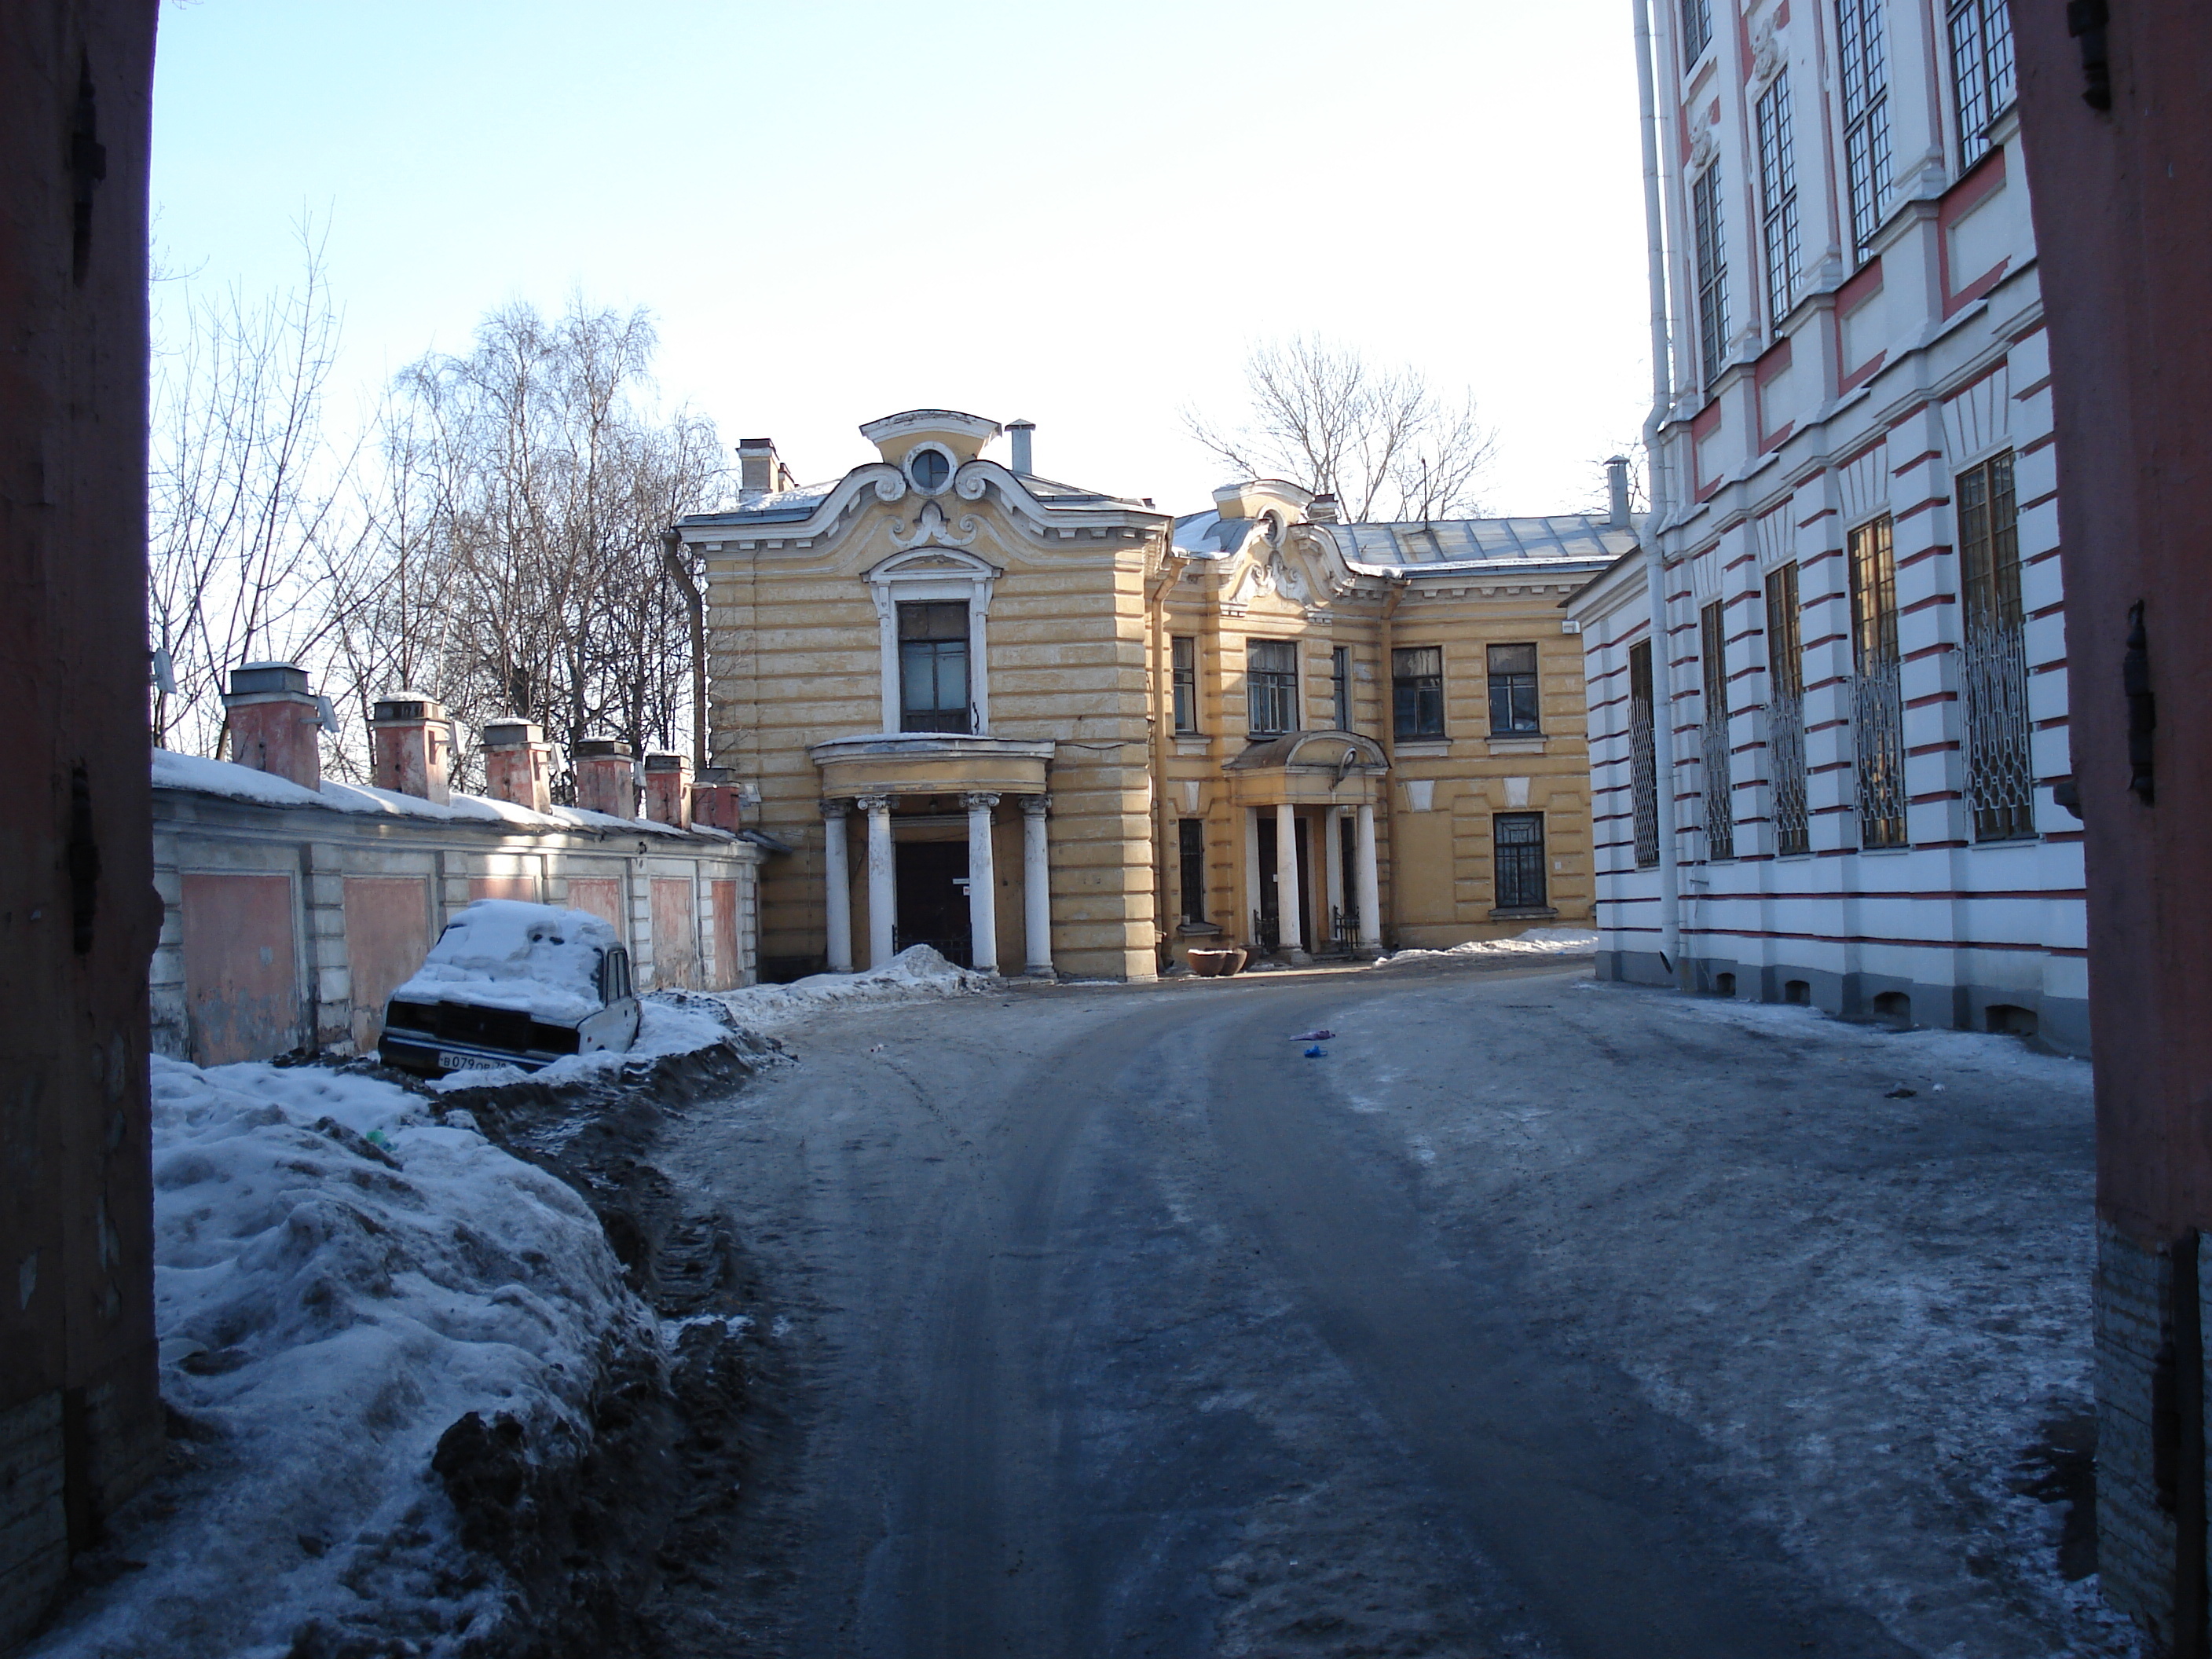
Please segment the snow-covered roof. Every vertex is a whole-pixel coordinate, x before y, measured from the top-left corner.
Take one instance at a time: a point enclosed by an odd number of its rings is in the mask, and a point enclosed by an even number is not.
[[[476,900],[449,921],[418,972],[398,988],[393,995],[421,1002],[449,1001],[526,1012],[534,1018],[573,1024],[602,1007],[598,976],[601,958],[620,941],[611,925],[586,912],[512,900]]]
[[[397,792],[325,779],[313,791],[276,775],[235,763],[155,749],[151,751],[152,785],[158,789],[174,789],[280,807],[304,807],[442,821],[486,823],[539,831],[612,830],[726,841],[734,839],[728,831],[702,825],[687,831],[646,819],[632,819],[573,807],[556,806],[543,813],[512,803],[456,793],[445,805]]]
[[[1202,512],[1179,516],[1174,520],[1173,545],[1177,551],[1191,556],[1210,558],[1228,556],[1240,545],[1252,522],[1246,518],[1224,519],[1218,511],[1210,508]]]
[[[1321,525],[1311,528],[1331,538],[1348,564],[1417,572],[1438,567],[1507,563],[1602,564],[1637,545],[1633,531],[1613,526],[1603,515],[1559,515],[1555,516]]]

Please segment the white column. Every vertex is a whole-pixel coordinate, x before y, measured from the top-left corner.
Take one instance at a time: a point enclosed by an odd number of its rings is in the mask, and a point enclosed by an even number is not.
[[[890,817],[890,798],[886,796],[860,797],[855,803],[868,815],[868,878],[871,967],[882,967],[894,955],[896,894],[894,858]]]
[[[1294,807],[1287,802],[1277,805],[1277,886],[1279,937],[1282,952],[1295,962],[1304,955],[1301,923],[1301,902],[1296,856]]]
[[[1052,977],[1054,973],[1051,952],[1049,873],[1046,824],[1048,801],[1044,795],[1020,797],[1020,805],[1024,817],[1024,866],[1026,973],[1037,977]]]
[[[824,824],[824,879],[828,971],[848,974],[853,970],[850,887],[847,835],[847,822],[850,802],[824,799],[820,805]]]
[[[1358,948],[1362,954],[1379,953],[1382,942],[1374,806],[1364,804],[1357,809],[1357,862],[1356,877],[1358,917]]]
[[[1245,859],[1245,892],[1246,911],[1240,928],[1248,927],[1252,930],[1248,943],[1255,954],[1260,948],[1259,918],[1263,907],[1262,872],[1258,854],[1258,807],[1243,808]]]
[[[1332,919],[1346,908],[1341,826],[1345,808],[1331,805],[1320,821],[1326,842],[1324,859],[1327,900]],[[1333,933],[1325,942],[1334,948],[1335,942]]]
[[[992,974],[998,971],[992,812],[1000,798],[996,793],[974,793],[962,795],[962,802],[968,813],[969,875],[972,968]]]

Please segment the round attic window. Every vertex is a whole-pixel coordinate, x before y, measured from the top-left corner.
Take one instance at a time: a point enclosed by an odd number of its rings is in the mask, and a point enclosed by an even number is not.
[[[915,483],[922,491],[933,493],[943,488],[951,471],[951,458],[942,450],[931,446],[916,449],[909,457],[908,470]]]

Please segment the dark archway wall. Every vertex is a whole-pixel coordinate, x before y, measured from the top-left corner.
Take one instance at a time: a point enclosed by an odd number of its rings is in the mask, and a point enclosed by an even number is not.
[[[2203,1652],[2205,1550],[2203,1300],[2212,1273],[2197,1270],[2195,1237],[2212,1223],[2212,11],[2199,0],[2121,0],[2075,9],[2078,21],[2106,10],[2110,109],[2084,100],[2099,41],[2071,38],[2063,0],[2013,0],[2025,136],[2052,357],[2076,781],[2086,821],[2092,1026],[2097,1058],[2100,1571],[2106,1593],[2183,1655]],[[2130,713],[2150,712],[2130,696],[2130,610],[2141,601],[2144,638],[2134,689],[2151,696],[2150,800],[2131,789]]]
[[[0,7],[0,1647],[40,1614],[76,1547],[92,1540],[104,1515],[150,1472],[163,1447],[155,1370],[147,1073],[147,967],[160,917],[151,890],[144,617],[148,158],[156,0],[9,0]]]

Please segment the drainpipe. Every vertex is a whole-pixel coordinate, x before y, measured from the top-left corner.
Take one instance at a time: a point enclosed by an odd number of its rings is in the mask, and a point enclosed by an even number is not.
[[[1645,212],[1653,404],[1643,428],[1650,507],[1639,533],[1646,578],[1654,673],[1654,768],[1656,794],[1662,962],[1678,987],[1685,981],[1680,940],[1680,878],[1675,833],[1673,693],[1666,612],[1664,563],[1658,544],[1658,531],[1668,508],[1668,473],[1660,447],[1659,433],[1672,401],[1669,325],[1660,169],[1660,121],[1655,87],[1654,46],[1649,0],[1633,0]]]
[[[694,769],[702,770],[713,763],[707,750],[708,707],[702,594],[682,556],[683,543],[680,532],[672,526],[662,533],[661,544],[665,566],[685,602],[692,660]]]
[[[1162,567],[1158,585],[1149,597],[1151,685],[1151,768],[1152,775],[1156,961],[1164,949],[1171,957],[1173,934],[1166,903],[1168,886],[1165,877],[1169,852],[1168,746],[1172,720],[1172,672],[1168,661],[1165,633],[1166,597],[1180,573],[1170,530],[1161,534]]]
[[[1391,678],[1395,614],[1411,586],[1411,576],[1392,575],[1384,577],[1390,588],[1382,609],[1379,625],[1380,660],[1377,672],[1382,699],[1379,739],[1384,752],[1386,769],[1382,792],[1383,823],[1392,860],[1392,875],[1389,884],[1389,897],[1381,919],[1389,929],[1381,940],[1383,950],[1393,948],[1397,939],[1396,902],[1401,890],[1396,877],[1399,850],[1395,835],[1396,763],[1395,743],[1395,712]]]

